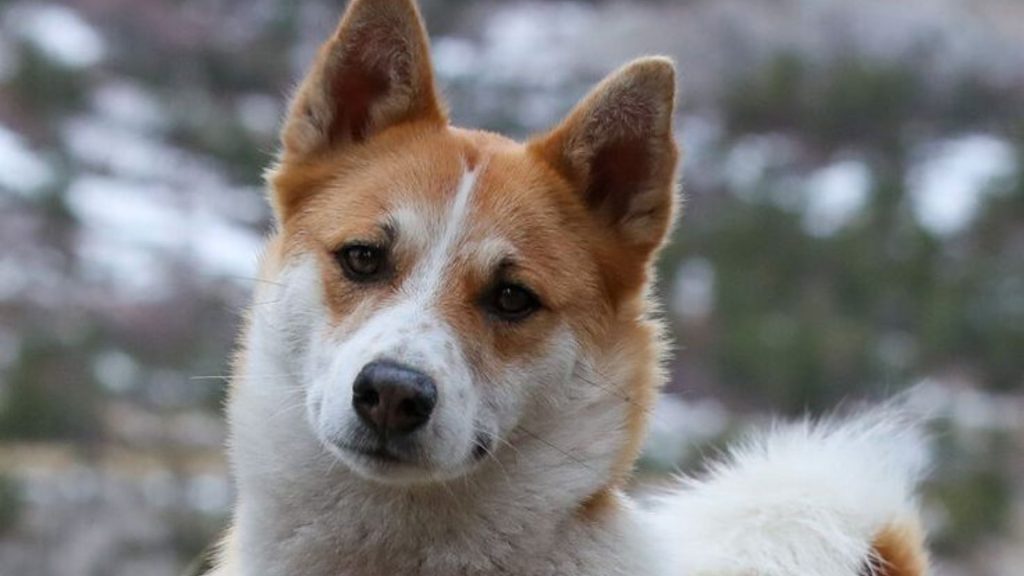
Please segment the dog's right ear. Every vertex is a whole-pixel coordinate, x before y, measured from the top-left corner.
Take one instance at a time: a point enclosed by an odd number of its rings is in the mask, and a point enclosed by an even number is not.
[[[352,0],[334,36],[322,46],[312,70],[301,84],[292,102],[282,131],[283,161],[299,160],[358,143],[391,126],[418,121],[446,124],[447,119],[434,85],[428,41],[423,21],[413,0]]]

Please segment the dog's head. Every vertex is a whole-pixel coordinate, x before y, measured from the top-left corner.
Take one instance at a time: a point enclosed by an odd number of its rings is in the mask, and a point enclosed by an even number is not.
[[[656,57],[636,61],[604,80],[557,128],[522,145],[489,133],[451,128],[433,82],[426,33],[412,0],[354,0],[294,98],[282,134],[283,152],[269,179],[278,228],[264,262],[264,275],[283,288],[273,346],[286,360],[303,389],[307,423],[325,448],[362,476],[385,482],[427,481],[464,474],[488,455],[514,443],[517,430],[525,430],[531,414],[546,413],[574,427],[575,406],[605,402],[613,412],[609,458],[627,470],[642,436],[644,417],[657,386],[657,332],[648,318],[646,296],[652,260],[674,220],[676,149],[672,135],[674,72],[670,62]]]

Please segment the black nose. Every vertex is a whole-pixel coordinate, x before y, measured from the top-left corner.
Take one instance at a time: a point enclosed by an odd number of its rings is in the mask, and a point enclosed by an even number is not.
[[[387,360],[378,360],[367,364],[361,371],[354,382],[353,407],[360,418],[368,427],[383,435],[408,434],[428,421],[436,403],[437,393],[435,383],[431,377],[415,369]]]

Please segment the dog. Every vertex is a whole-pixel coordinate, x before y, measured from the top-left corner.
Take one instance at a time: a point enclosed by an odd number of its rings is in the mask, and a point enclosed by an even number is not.
[[[804,422],[775,428],[745,441],[698,478],[685,478],[665,493],[639,502],[625,493],[661,383],[665,343],[651,296],[652,265],[679,212],[674,114],[676,79],[671,60],[652,56],[627,64],[596,86],[557,127],[522,144],[492,133],[452,127],[434,82],[425,27],[413,0],[352,0],[334,36],[326,42],[291,102],[281,133],[281,152],[267,179],[276,225],[262,257],[260,281],[241,340],[228,402],[229,454],[238,494],[232,522],[210,574],[217,576],[294,576],[391,575],[924,576],[928,563],[914,495],[926,458],[918,429],[895,409],[881,409],[838,422]]]

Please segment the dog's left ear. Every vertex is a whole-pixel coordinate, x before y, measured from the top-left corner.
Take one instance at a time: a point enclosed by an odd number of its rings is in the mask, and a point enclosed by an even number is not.
[[[556,129],[530,142],[529,148],[559,172],[582,197],[589,209],[606,225],[614,228],[622,245],[643,262],[662,244],[672,223],[675,211],[677,148],[672,132],[675,94],[675,74],[673,65],[667,58],[651,57],[634,61],[606,78],[583,100]]]

